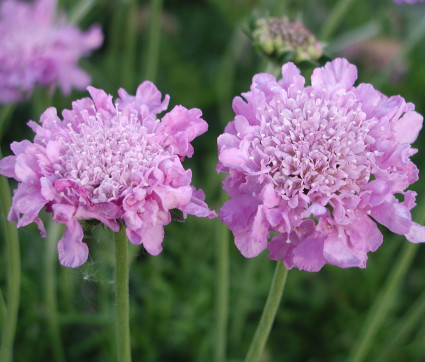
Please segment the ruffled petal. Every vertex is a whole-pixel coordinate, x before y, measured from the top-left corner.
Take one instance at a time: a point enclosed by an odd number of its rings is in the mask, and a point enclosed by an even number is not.
[[[355,249],[360,250],[366,252],[372,251],[376,251],[383,242],[383,235],[379,230],[375,222],[374,222],[366,215],[359,215],[351,220],[350,225],[345,227],[346,234],[349,236],[349,240],[352,245]]]
[[[423,122],[423,116],[416,112],[411,111],[404,114],[398,121],[394,122],[393,127],[394,135],[397,140],[401,143],[406,143],[411,144],[417,139],[419,132],[422,128]]]
[[[300,70],[296,67],[294,63],[290,62],[288,62],[282,66],[282,70],[281,71],[282,75],[282,79],[278,82],[280,86],[286,90],[288,90],[291,85],[292,85],[297,89],[303,88],[305,83],[305,80],[303,76],[301,76]]]
[[[412,225],[411,214],[408,208],[394,199],[392,202],[384,202],[379,205],[372,208],[371,211],[371,216],[381,224],[387,227],[391,231],[397,234],[404,235],[408,233]]]
[[[313,87],[317,87],[319,88],[328,86],[340,88],[348,89],[353,86],[357,78],[357,68],[353,65],[349,63],[346,59],[338,58],[328,63],[323,67],[315,69],[311,77],[311,82]]]
[[[163,225],[158,223],[148,228],[142,228],[141,237],[143,245],[147,252],[153,255],[158,255],[162,250],[162,242],[164,238],[164,230]]]
[[[41,210],[48,201],[41,195],[40,190],[36,187],[26,184],[19,184],[17,188],[14,193],[12,206],[8,218],[11,221],[18,221],[16,226],[20,227],[25,226],[33,222],[37,222],[38,225],[40,225],[38,215]],[[41,231],[44,232],[44,228],[41,229]]]
[[[323,255],[324,239],[319,237],[314,237],[312,236],[305,239],[298,245],[293,249],[293,263],[298,269],[307,271],[312,272],[317,272],[325,265],[326,261]]]
[[[205,194],[201,189],[197,190],[194,188],[192,188],[193,192],[192,191],[192,196],[190,202],[183,206],[178,208],[183,212],[185,218],[189,214],[194,215],[198,217],[207,217],[210,219],[214,218],[218,216],[214,210],[210,210],[207,204],[204,202],[205,198]]]
[[[113,114],[115,113],[115,107],[113,106],[112,99],[112,95],[107,94],[106,92],[100,89],[95,88],[91,86],[88,86],[87,89],[91,96],[97,109],[100,110],[107,110]]]
[[[0,160],[0,174],[5,176],[8,177],[15,178],[16,180],[15,166],[16,160],[16,156],[7,156]]]
[[[254,198],[246,195],[242,195],[238,197],[235,197],[225,202],[221,208],[219,214],[222,221],[227,225],[230,230],[235,231],[239,229],[245,229],[252,221],[252,219],[257,210],[258,204]]]
[[[87,245],[82,242],[83,238],[83,231],[77,219],[72,219],[65,225],[66,227],[65,231],[62,237],[59,241],[57,246],[59,258],[61,265],[68,267],[75,268],[80,266],[85,263],[88,257],[89,250]]]
[[[161,203],[164,210],[168,210],[181,207],[185,205],[190,202],[192,195],[192,186],[186,186],[175,188],[166,185],[155,188],[154,192],[159,198]]]
[[[339,228],[338,232],[332,231],[328,233],[325,237],[324,243],[323,254],[327,262],[334,265],[344,268],[354,267],[365,268],[367,259],[367,253],[363,251],[352,248],[348,245],[348,240],[343,228]]]
[[[407,239],[408,240],[413,243],[421,243],[425,242],[425,227],[414,222],[412,222],[409,232],[405,235]]]

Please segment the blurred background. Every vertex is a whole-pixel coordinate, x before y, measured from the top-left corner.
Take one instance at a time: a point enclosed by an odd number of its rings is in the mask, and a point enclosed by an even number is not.
[[[170,94],[170,110],[174,105],[201,108],[210,131],[194,140],[195,155],[183,164],[193,169],[193,184],[205,191],[209,206],[218,211],[225,198],[219,186],[224,177],[214,172],[217,161],[216,139],[233,116],[231,105],[233,97],[249,89],[253,75],[266,69],[268,60],[253,49],[250,37],[246,35],[252,16],[286,16],[292,20],[300,20],[323,43],[324,55],[317,64],[338,56],[345,56],[359,68],[359,82],[371,83],[388,96],[399,94],[416,105],[417,112],[425,115],[425,4],[398,5],[389,0],[334,1],[330,0],[201,0],[127,1],[98,0],[86,1],[60,0],[59,7],[77,20],[83,30],[95,23],[101,24],[105,39],[103,46],[90,57],[81,60],[80,64],[92,77],[92,85],[116,96],[118,88],[123,87],[132,95],[143,79],[153,80],[163,94]],[[267,296],[275,264],[265,252],[253,259],[245,259],[235,247],[231,234],[225,231],[220,221],[189,218],[183,223],[173,223],[165,227],[164,250],[158,257],[151,256],[140,247],[130,246],[133,257],[130,273],[130,288],[132,349],[133,361],[217,361],[216,301],[223,296],[218,291],[217,270],[219,242],[226,242],[229,253],[228,313],[226,359],[240,362],[246,354]],[[76,269],[60,267],[55,253],[48,252],[49,244],[40,235],[34,224],[19,230],[22,268],[21,295],[14,354],[15,361],[50,361],[63,359],[69,361],[115,361],[115,345],[113,266],[113,235],[103,227],[85,226],[85,239],[90,249],[89,262]],[[263,361],[344,361],[358,338],[367,315],[391,272],[395,269],[407,240],[382,228],[384,239],[382,247],[370,255],[366,269],[342,269],[327,265],[318,273],[290,270],[282,301],[263,357]],[[425,245],[419,245],[412,253],[412,260],[400,277],[392,297],[390,310],[372,343],[366,361],[425,361]],[[44,90],[38,89],[31,99],[18,105],[1,144],[3,155],[9,155],[11,141],[33,138],[33,133],[26,125],[27,120],[37,120],[46,106],[53,105],[60,111],[71,106],[72,100],[87,96],[87,92],[73,92],[68,98],[56,91],[50,104],[43,104]],[[413,213],[415,221],[424,224],[425,174],[421,171],[420,180],[411,188],[418,192],[418,206]],[[47,323],[52,304],[45,295],[49,284],[53,282],[60,333],[53,334]],[[420,169],[425,165],[424,131],[414,145],[420,151],[411,158]],[[5,241],[2,233],[0,260],[0,285],[3,291],[6,281]],[[343,2],[348,6],[344,16],[334,24],[330,22],[337,6]],[[316,64],[308,64],[303,68],[307,76]]]

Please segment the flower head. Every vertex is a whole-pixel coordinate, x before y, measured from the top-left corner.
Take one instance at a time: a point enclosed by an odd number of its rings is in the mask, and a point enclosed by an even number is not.
[[[268,247],[270,259],[283,260],[287,268],[295,267],[309,271],[318,271],[327,263],[343,267],[365,267],[368,252],[376,250],[382,242],[383,237],[375,222],[382,224],[395,233],[404,235],[412,242],[425,242],[425,228],[412,221],[410,210],[415,206],[415,192],[404,190],[418,179],[418,169],[408,158],[417,151],[411,147],[421,129],[423,117],[414,111],[414,104],[406,103],[401,96],[387,97],[368,84],[354,85],[357,75],[357,68],[344,59],[337,59],[313,71],[310,86],[304,86],[305,81],[295,64],[287,63],[282,68],[282,79],[278,81],[270,74],[259,74],[254,77],[250,92],[234,99],[233,106],[236,116],[218,139],[219,160],[217,171],[229,173],[222,185],[231,198],[220,209],[221,218],[233,232],[236,245],[245,257],[254,257]],[[268,244],[269,232],[276,234]]]
[[[35,221],[44,235],[45,231],[38,214],[43,207],[53,214],[54,221],[65,224],[66,230],[58,245],[60,264],[71,267],[76,267],[84,263],[88,256],[88,247],[83,241],[83,232],[78,219],[95,219],[118,232],[120,219],[125,223],[128,238],[132,243],[142,244],[149,253],[156,255],[160,253],[164,234],[163,227],[171,221],[170,210],[179,208],[183,213],[212,218],[216,216],[203,201],[205,197],[201,190],[196,191],[191,185],[191,171],[184,169],[181,162],[194,153],[190,141],[207,130],[207,124],[201,117],[201,111],[177,106],[158,120],[156,114],[167,109],[169,97],[161,101],[161,94],[153,83],[146,81],[140,85],[135,96],[130,96],[122,88],[119,92],[120,97],[113,105],[112,97],[101,90],[88,87],[91,98],[83,98],[72,103],[72,110],[63,110],[63,119],[58,118],[56,108],[49,108],[41,116],[41,125],[30,120],[29,125],[36,133],[33,144],[27,140],[12,143],[11,147],[15,155],[6,157],[0,161],[0,174],[15,178],[19,183],[14,195],[8,220],[17,222],[18,228]]]
[[[3,0],[0,5],[0,103],[10,103],[18,101],[29,96],[37,84],[43,86],[59,86],[64,94],[68,94],[72,88],[83,89],[90,83],[90,77],[76,65],[80,57],[85,56],[101,45],[103,37],[100,28],[95,26],[84,33],[74,26],[67,24],[64,17],[56,21],[56,10],[57,0],[37,0],[32,3],[14,0]]]

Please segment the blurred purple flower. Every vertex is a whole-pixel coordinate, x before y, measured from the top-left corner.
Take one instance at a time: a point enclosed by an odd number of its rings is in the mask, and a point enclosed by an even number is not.
[[[374,251],[381,245],[383,237],[374,220],[396,233],[404,235],[412,242],[425,242],[425,228],[412,221],[410,210],[415,206],[416,192],[404,190],[418,179],[418,170],[408,157],[417,152],[410,145],[417,137],[422,125],[423,117],[414,111],[414,104],[406,103],[401,96],[387,97],[368,84],[353,85],[357,77],[357,68],[344,59],[337,59],[313,71],[310,86],[304,87],[305,80],[292,62],[282,66],[282,78],[279,82],[270,74],[259,74],[254,77],[250,92],[234,99],[233,106],[236,116],[218,139],[219,162],[217,168],[218,172],[229,172],[222,185],[231,198],[220,209],[221,218],[233,232],[236,245],[245,257],[254,257],[268,247],[271,259],[284,261],[287,268],[295,267],[309,271],[319,271],[326,263],[344,267],[366,267],[367,252]],[[269,233],[275,233],[268,244]],[[402,202],[395,196],[402,196]]]
[[[36,134],[33,144],[27,140],[12,143],[11,147],[15,155],[0,159],[0,174],[15,178],[19,184],[14,194],[12,207],[8,217],[10,221],[17,221],[18,228],[35,221],[45,237],[44,227],[38,215],[42,208],[51,213],[56,222],[65,224],[66,230],[58,245],[59,258],[62,265],[76,268],[88,259],[88,247],[83,241],[83,232],[78,219],[96,219],[115,231],[119,231],[119,221],[123,220],[129,240],[135,244],[142,244],[150,254],[157,255],[162,251],[161,245],[164,235],[163,226],[171,221],[170,209],[178,209],[187,214],[211,218],[217,216],[203,201],[205,197],[201,190],[196,191],[191,185],[191,170],[185,170],[181,163],[186,156],[191,157],[194,150],[190,143],[194,138],[207,131],[208,125],[201,117],[202,113],[199,109],[187,109],[178,105],[159,120],[156,115],[168,107],[169,96],[162,101],[161,94],[153,83],[146,81],[140,85],[135,96],[128,95],[123,89],[118,90],[120,97],[113,105],[112,97],[101,90],[88,87],[91,97],[73,101],[72,110],[63,110],[63,120],[59,119],[55,108],[48,108],[41,116],[41,125],[32,121],[28,124]]]
[[[392,0],[396,3],[401,4],[412,4],[420,2],[424,2],[425,0]]]
[[[83,89],[90,83],[90,78],[77,64],[80,57],[88,55],[102,44],[103,38],[100,27],[94,26],[84,33],[74,26],[67,24],[64,17],[56,20],[56,12],[57,0],[37,0],[32,3],[12,0],[3,0],[0,5],[0,103],[12,103],[30,96],[34,88],[38,84],[44,86],[59,86],[64,94],[69,94],[72,88]]]

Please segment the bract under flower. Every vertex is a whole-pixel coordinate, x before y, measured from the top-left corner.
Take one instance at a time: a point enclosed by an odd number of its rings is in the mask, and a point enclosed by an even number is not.
[[[406,103],[401,96],[387,97],[368,84],[354,85],[357,75],[357,68],[344,59],[336,59],[313,71],[310,86],[304,86],[305,81],[295,64],[287,63],[282,68],[282,79],[278,81],[270,74],[259,74],[254,77],[250,92],[234,99],[233,106],[236,116],[218,139],[219,162],[216,170],[229,173],[222,185],[231,198],[220,210],[221,218],[233,232],[236,245],[245,257],[254,257],[268,247],[271,259],[284,261],[287,268],[295,267],[309,271],[318,271],[327,263],[343,267],[365,267],[368,252],[377,250],[383,238],[374,220],[382,224],[395,233],[404,235],[412,242],[425,242],[425,228],[412,221],[410,210],[415,206],[415,192],[404,190],[418,179],[418,169],[408,158],[417,151],[409,146],[417,137],[422,125],[423,117],[414,111],[414,104]],[[268,242],[270,232],[279,233]]]
[[[3,158],[0,162],[0,174],[15,178],[19,183],[14,195],[9,220],[18,222],[18,228],[35,221],[44,235],[45,231],[38,214],[43,207],[52,214],[55,221],[66,225],[66,230],[58,245],[59,259],[64,266],[76,267],[84,263],[88,255],[88,247],[82,240],[84,235],[78,219],[96,219],[115,231],[119,230],[120,219],[125,223],[128,238],[132,243],[142,244],[149,253],[156,255],[160,253],[164,234],[163,227],[171,221],[170,209],[180,209],[185,214],[214,218],[216,213],[209,210],[203,193],[191,186],[191,170],[184,169],[181,163],[186,156],[192,157],[193,149],[189,142],[206,131],[208,127],[199,109],[187,109],[178,105],[165,115],[161,122],[157,117],[157,113],[167,109],[169,97],[161,100],[162,96],[153,83],[146,81],[140,85],[135,96],[130,96],[123,90],[118,91],[121,96],[113,105],[112,97],[101,90],[88,87],[91,97],[73,101],[72,110],[63,110],[63,120],[58,117],[55,108],[48,108],[41,116],[41,125],[30,120],[29,125],[36,133],[34,144],[28,141],[14,142],[11,147],[15,155]]]
[[[102,44],[103,38],[100,28],[95,26],[84,33],[74,26],[67,24],[65,18],[56,19],[57,0],[37,0],[32,3],[13,0],[3,0],[0,5],[0,103],[10,103],[18,101],[29,96],[36,85],[53,87],[58,85],[64,94],[69,94],[72,88],[83,89],[90,83],[90,77],[76,65],[80,57],[88,55]]]

